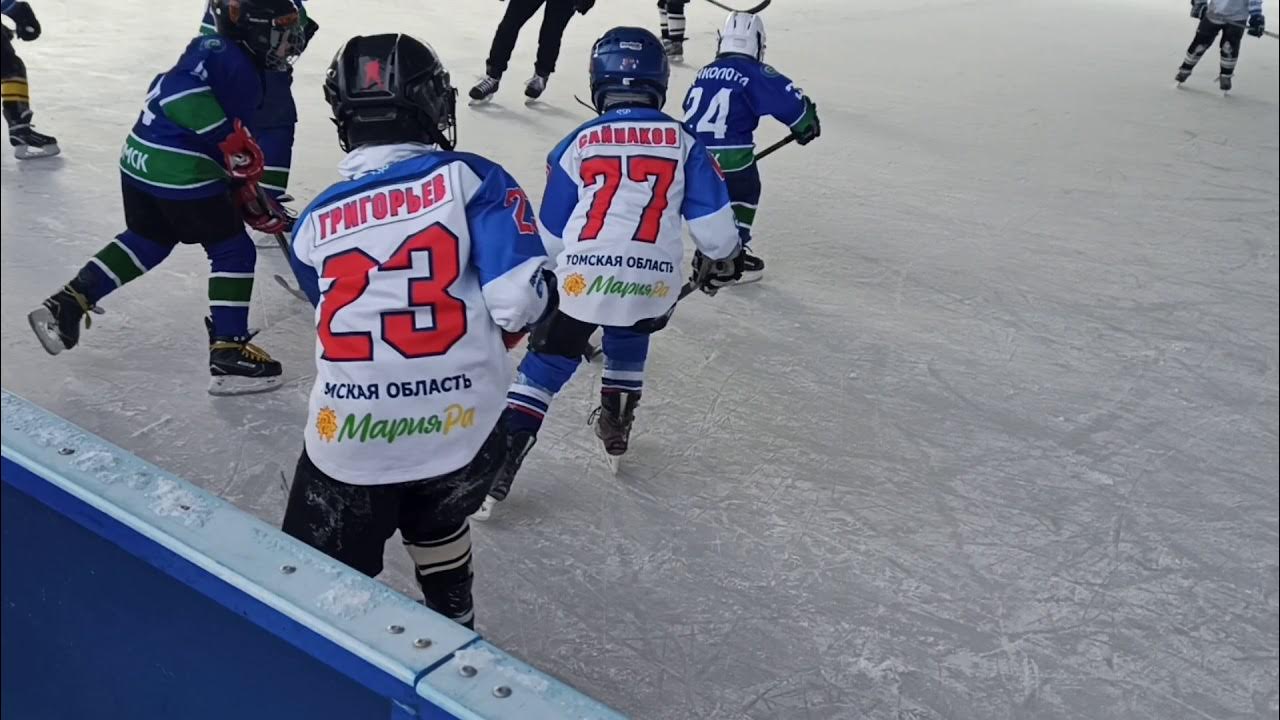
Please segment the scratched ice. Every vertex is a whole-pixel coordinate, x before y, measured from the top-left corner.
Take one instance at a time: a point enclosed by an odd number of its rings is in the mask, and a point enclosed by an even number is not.
[[[1277,402],[1278,44],[1246,36],[1232,98],[1214,92],[1215,49],[1181,92],[1171,79],[1194,29],[1184,5],[1154,0],[920,2],[905,8],[860,0],[777,1],[767,12],[770,59],[818,100],[824,136],[809,148],[789,147],[766,160],[756,249],[770,264],[765,283],[688,300],[656,341],[633,449],[619,478],[609,475],[585,420],[592,406],[591,371],[567,387],[501,516],[475,531],[479,628],[491,641],[637,718],[1088,720],[1277,718]],[[300,445],[311,354],[311,314],[269,279],[286,268],[276,250],[263,250],[253,312],[262,345],[284,362],[289,382],[275,394],[228,400],[205,395],[204,254],[181,247],[164,266],[110,298],[79,349],[52,359],[37,347],[23,316],[120,228],[116,155],[152,75],[169,64],[197,24],[200,3],[40,3],[44,37],[18,46],[29,67],[38,127],[59,137],[65,156],[42,164],[3,159],[3,385],[276,523]],[[300,122],[292,192],[307,200],[332,180],[339,154],[319,88],[324,69],[345,34],[408,30],[435,44],[464,90],[480,72],[501,4],[366,0],[358,13],[315,1],[321,32],[296,69]],[[611,24],[657,25],[652,3],[603,3],[571,25],[544,103],[526,109],[519,84],[531,68],[537,28],[528,26],[495,103],[459,111],[461,146],[501,160],[538,199],[545,152],[588,112],[581,108],[588,43]],[[721,11],[691,2],[688,64],[673,70],[672,112],[697,65],[710,56]],[[393,543],[383,580],[404,592],[414,589],[408,561]],[[758,138],[769,143],[783,131],[766,121]]]

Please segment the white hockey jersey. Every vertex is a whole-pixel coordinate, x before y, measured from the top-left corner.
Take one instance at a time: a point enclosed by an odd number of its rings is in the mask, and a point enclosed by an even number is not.
[[[546,310],[547,294],[541,270],[547,262],[528,200],[519,186],[500,166],[472,154],[439,151],[423,144],[366,146],[350,152],[340,167],[347,180],[325,190],[299,217],[292,240],[294,271],[316,307],[316,379],[311,394],[305,437],[306,451],[318,469],[343,482],[365,486],[436,477],[470,463],[497,421],[504,406],[509,372],[500,328],[517,333],[538,319]]]
[[[547,184],[539,214],[546,248],[557,255],[560,309],[574,319],[606,326],[629,326],[640,320],[664,315],[676,300],[684,278],[682,218],[687,222],[696,247],[713,260],[731,256],[739,241],[723,177],[705,147],[678,122],[656,109],[626,108],[609,111],[574,130],[548,155]]]

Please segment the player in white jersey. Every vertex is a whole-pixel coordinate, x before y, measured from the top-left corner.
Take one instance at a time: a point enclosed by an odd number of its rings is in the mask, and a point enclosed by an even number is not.
[[[470,153],[454,152],[456,92],[433,50],[410,36],[391,34],[353,38],[345,44],[328,72],[325,89],[346,155],[338,168],[347,179],[327,189],[299,216],[292,241],[295,274],[317,308],[316,380],[312,390],[303,452],[297,467],[283,523],[284,531],[369,575],[381,572],[384,544],[398,528],[415,566],[427,606],[463,624],[472,626],[471,555],[467,517],[479,507],[509,450],[509,437],[498,421],[504,406],[507,338],[517,338],[555,306],[555,286],[527,198],[517,183],[498,165]]]
[[[682,218],[688,226],[697,249],[693,265],[706,290],[731,282],[741,276],[740,246],[724,180],[708,150],[676,120],[662,112],[669,76],[668,62],[659,39],[641,28],[614,28],[599,39],[593,48],[590,74],[593,103],[601,115],[571,132],[549,155],[547,181],[540,212],[544,242],[558,255],[559,309],[532,331],[528,352],[508,393],[508,407],[503,416],[515,447],[477,519],[483,519],[506,494],[525,454],[532,446],[552,398],[573,375],[592,331],[602,326],[605,363],[595,429],[610,456],[621,456],[627,449],[634,412],[640,398],[650,333],[661,327],[681,292],[683,257]]]

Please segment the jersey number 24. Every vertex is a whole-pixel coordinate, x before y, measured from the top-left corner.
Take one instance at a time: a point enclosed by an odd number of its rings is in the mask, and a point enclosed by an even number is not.
[[[721,88],[710,98],[705,109],[701,108],[705,88],[696,85],[690,88],[686,101],[684,121],[686,125],[691,124],[696,117],[698,121],[693,126],[696,133],[711,133],[717,139],[724,139],[727,134],[729,111],[732,94],[732,88]]]

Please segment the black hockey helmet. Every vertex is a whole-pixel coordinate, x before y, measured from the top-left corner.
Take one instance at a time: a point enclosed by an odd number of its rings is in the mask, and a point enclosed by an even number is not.
[[[218,34],[243,47],[259,65],[270,70],[286,70],[303,50],[306,43],[302,15],[294,0],[211,0],[210,4]]]
[[[324,85],[325,97],[332,109],[341,147],[345,152],[362,145],[404,142],[429,142],[451,151],[456,145],[456,91],[437,54],[426,44],[408,35],[395,33],[350,38],[337,53],[328,71]]]

